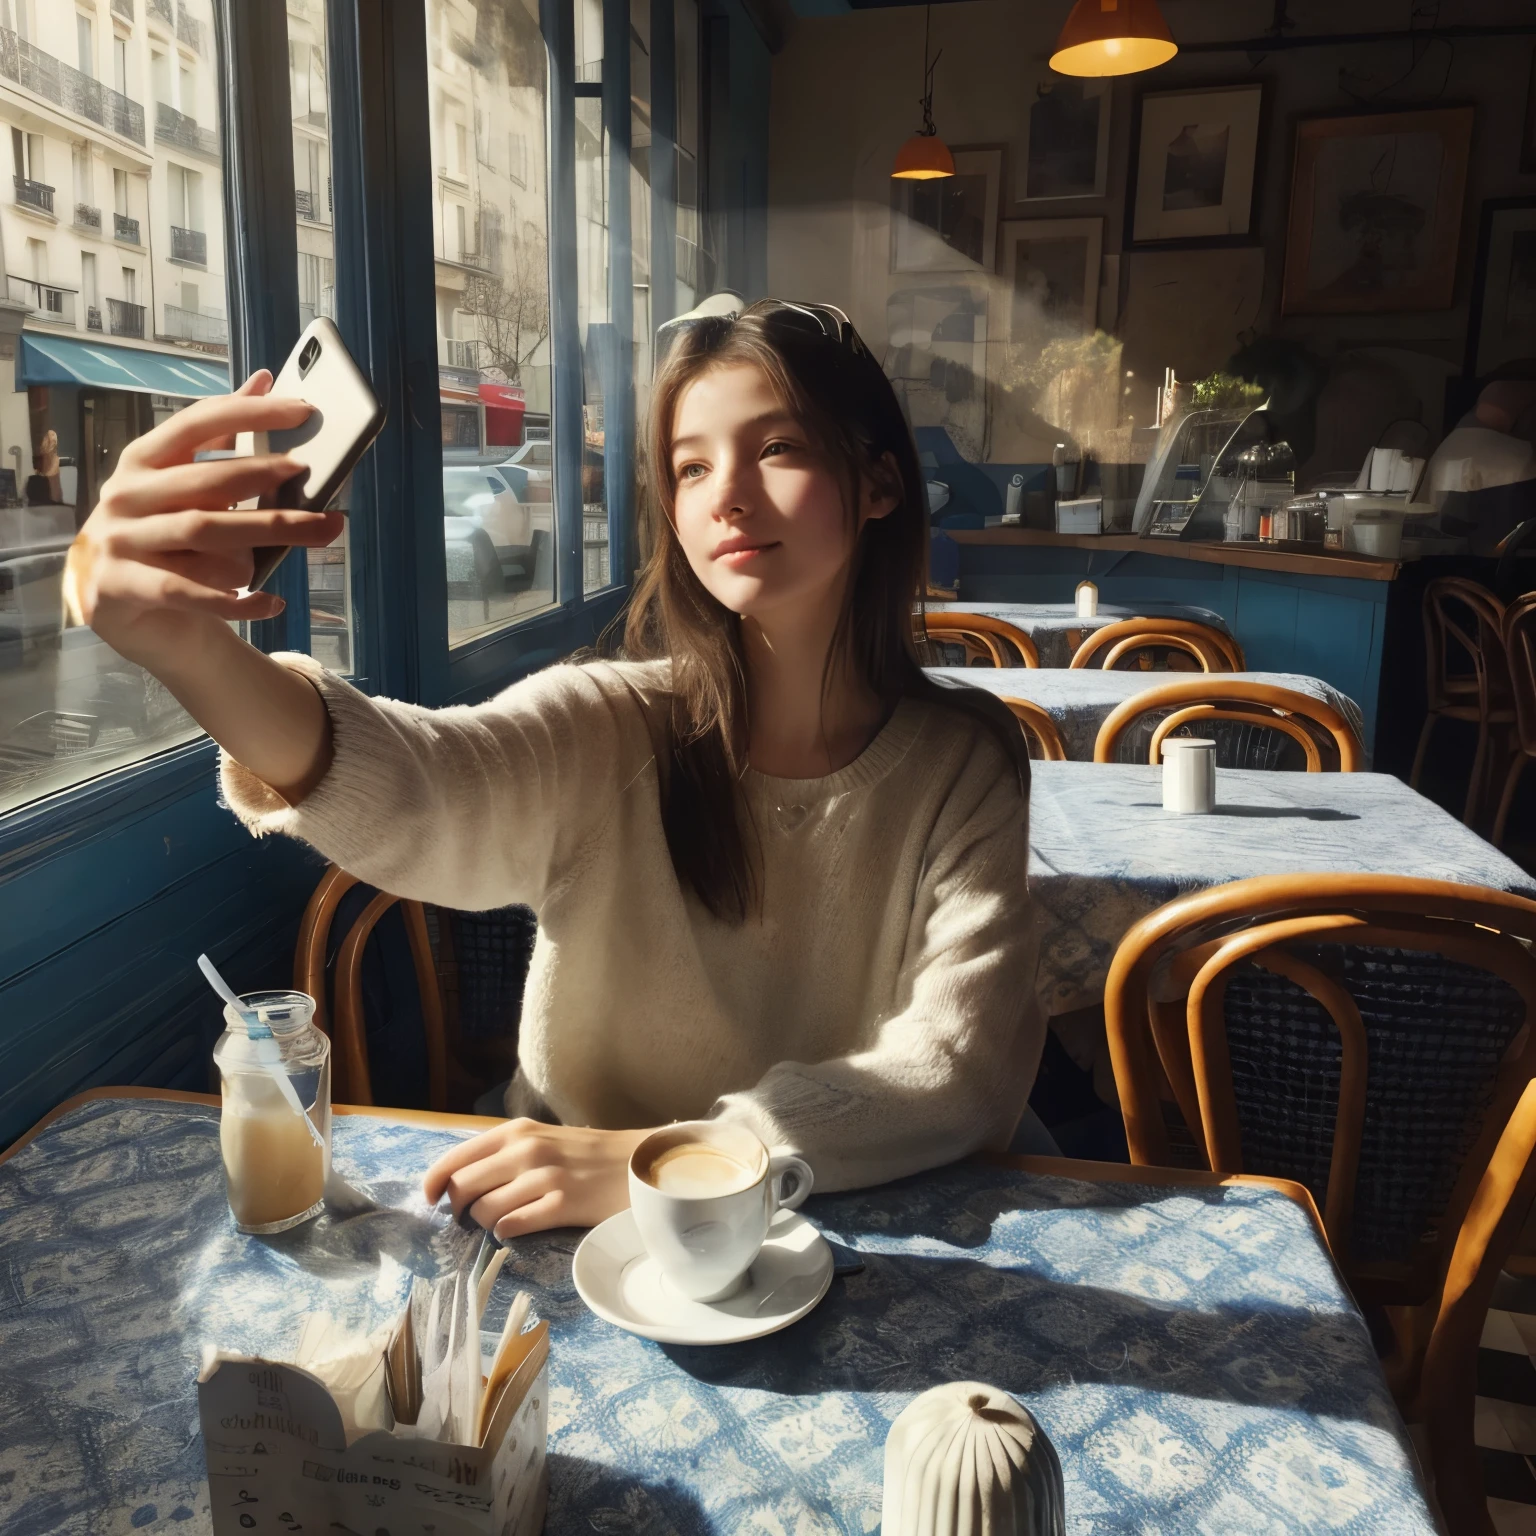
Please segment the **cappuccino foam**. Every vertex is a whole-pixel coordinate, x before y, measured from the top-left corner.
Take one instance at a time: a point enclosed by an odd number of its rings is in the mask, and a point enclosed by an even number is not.
[[[644,1171],[645,1180],[663,1193],[683,1198],[706,1198],[734,1193],[751,1187],[758,1177],[755,1171],[719,1148],[708,1143],[692,1142],[670,1147],[656,1157]]]

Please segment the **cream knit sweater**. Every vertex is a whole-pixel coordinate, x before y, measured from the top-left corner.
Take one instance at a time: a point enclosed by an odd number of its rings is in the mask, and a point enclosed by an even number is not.
[[[289,833],[375,887],[461,910],[525,903],[538,912],[539,932],[522,1010],[519,1077],[564,1123],[627,1129],[719,1114],[747,1122],[766,1143],[805,1155],[823,1191],[874,1184],[1006,1143],[1027,1101],[1044,1037],[1033,993],[1036,944],[1027,887],[1027,806],[1002,748],[970,718],[946,707],[906,700],[858,760],[821,780],[783,780],[749,772],[742,782],[762,842],[762,915],[735,927],[714,919],[674,874],[663,830],[648,715],[665,689],[666,664],[560,665],[526,679],[484,705],[435,710],[367,698],[305,656],[281,658],[319,687],[333,722],[335,759],[323,781],[295,808],[228,757],[222,776],[229,803],[254,834]]]

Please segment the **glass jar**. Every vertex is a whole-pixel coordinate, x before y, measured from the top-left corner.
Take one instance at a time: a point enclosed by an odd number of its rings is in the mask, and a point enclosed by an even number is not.
[[[262,1234],[284,1231],[320,1214],[330,1158],[330,1040],[313,1024],[314,1000],[306,994],[289,991],[269,991],[242,995],[241,1002],[257,1021],[252,1027],[231,1006],[224,1009],[225,1030],[212,1053],[221,1075],[222,1099],[220,1137],[230,1208],[239,1231]],[[283,1090],[278,1073],[292,1086],[296,1105]]]

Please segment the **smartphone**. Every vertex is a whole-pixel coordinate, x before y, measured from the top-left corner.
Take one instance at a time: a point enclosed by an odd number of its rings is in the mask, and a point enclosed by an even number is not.
[[[254,452],[287,453],[307,466],[303,472],[259,500],[258,506],[324,511],[340,492],[347,478],[382,426],[386,415],[368,381],[347,350],[333,322],[319,316],[306,327],[273,384],[271,395],[302,398],[314,408],[306,421],[297,428],[261,434],[241,434],[240,446]],[[250,589],[263,588],[288,552],[289,546],[257,548]]]

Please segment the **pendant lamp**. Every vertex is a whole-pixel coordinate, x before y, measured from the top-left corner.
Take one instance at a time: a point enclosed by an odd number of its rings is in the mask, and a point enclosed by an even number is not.
[[[1076,0],[1058,39],[1049,63],[1052,70],[1064,75],[1094,77],[1132,74],[1156,67],[1172,59],[1178,50],[1156,0]]]
[[[924,126],[899,149],[891,174],[893,178],[922,180],[952,177],[956,174],[953,156],[948,147],[938,135],[932,118],[933,74],[940,55],[935,54],[931,62],[928,57],[931,17],[931,2],[925,12],[924,71],[924,93],[921,99]]]

